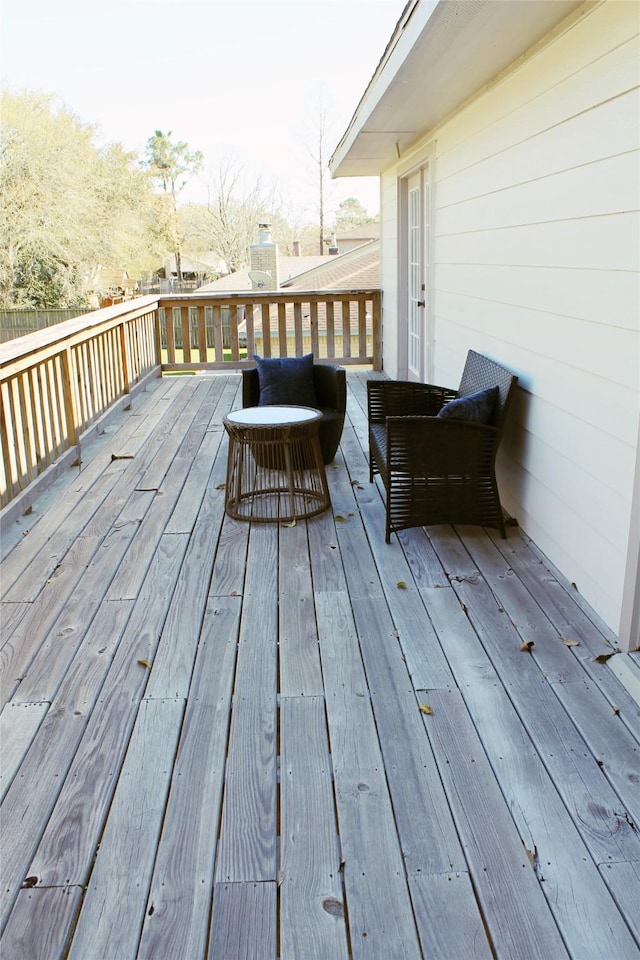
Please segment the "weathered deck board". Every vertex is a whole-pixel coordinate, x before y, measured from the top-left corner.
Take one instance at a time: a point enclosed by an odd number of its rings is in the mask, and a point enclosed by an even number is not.
[[[625,817],[620,799],[611,787],[569,717],[549,699],[547,684],[542,676],[537,683],[526,683],[520,688],[516,677],[512,680],[508,674],[504,678],[507,682],[506,690],[517,705],[522,722],[543,761],[575,824],[579,829],[596,862],[613,862],[621,860],[640,860],[640,836]],[[425,601],[466,702],[479,728],[487,727],[490,732],[493,716],[484,712],[483,693],[486,684],[500,684],[500,677],[472,627],[453,590],[432,589]]]
[[[318,696],[323,695],[323,688],[310,567],[308,556],[307,531],[305,524],[297,524],[293,527],[280,528],[278,566],[280,572],[279,583],[279,640],[280,658],[279,662],[280,690],[281,697]]]
[[[0,742],[2,753],[2,761],[0,769],[0,802],[4,796],[17,771],[49,708],[49,703],[12,703],[7,705],[0,714]]]
[[[272,960],[277,954],[277,892],[275,882],[250,882],[217,883],[215,889],[214,911],[212,921],[212,932],[208,960],[229,960],[233,957],[244,958],[248,960]]]
[[[276,846],[277,842],[276,764],[277,760],[277,617],[275,599],[277,595],[277,526],[260,524],[251,530],[248,555],[248,563],[238,649],[237,673],[233,703],[224,801],[215,880],[220,882],[255,881],[275,881],[277,876]]]
[[[147,900],[147,892],[154,860],[184,707],[181,700],[144,700],[140,707],[98,852],[84,898],[83,909],[74,933],[69,954],[70,960],[103,960],[107,957],[135,958]],[[130,815],[134,808],[137,816]]]
[[[217,839],[223,787],[232,688],[234,675],[241,600],[233,598],[224,604],[210,603],[207,609],[189,698],[187,702],[157,858],[152,879],[138,956],[151,960],[164,955],[176,960],[190,960],[204,955],[206,949]]]
[[[385,544],[381,484],[368,482],[366,395],[367,372],[349,372],[348,414],[339,455],[327,469],[333,509],[293,528],[233,521],[223,514],[228,442],[221,418],[242,401],[238,374],[165,379],[152,383],[82,448],[82,466],[62,473],[3,537],[0,672],[5,706],[0,718],[4,794],[0,819],[0,952],[3,957],[162,960],[310,960],[418,958],[633,960],[640,957],[640,835],[637,829],[640,708],[634,696],[638,660],[616,672],[615,638],[514,525],[506,540],[475,527],[406,530]],[[534,639],[532,652],[520,651],[522,639]]]
[[[288,958],[322,956],[348,960],[344,899],[341,881],[340,856],[332,788],[332,774],[327,739],[324,697],[299,696],[281,698],[281,863],[279,881],[281,903],[280,920],[281,955]],[[314,830],[309,830],[309,823],[314,823]]]
[[[418,920],[424,954],[430,960],[451,960],[458,957],[467,960],[490,960],[493,956],[486,934],[468,873],[452,873],[441,875],[416,875],[409,879],[414,907]]]
[[[440,762],[440,771],[448,794],[455,809],[459,831],[497,957],[512,960],[531,958],[542,960],[551,956],[556,960],[569,956],[562,941],[508,807],[495,779],[460,694],[453,691],[428,691],[433,714],[425,717],[425,724]]]
[[[400,847],[395,827],[383,760],[375,732],[375,724],[347,592],[315,595],[326,687],[326,698],[342,855],[342,865],[348,910],[352,953],[354,957],[419,957],[420,953]]]

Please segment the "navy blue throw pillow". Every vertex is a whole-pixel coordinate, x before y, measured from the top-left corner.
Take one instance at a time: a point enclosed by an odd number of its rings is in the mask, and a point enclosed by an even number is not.
[[[313,353],[302,357],[280,358],[262,358],[254,356],[257,365],[260,391],[259,405],[293,405],[317,407],[313,376]]]
[[[499,396],[499,390],[496,386],[448,402],[439,410],[438,417],[472,421],[486,424],[491,422],[493,415],[495,404]]]

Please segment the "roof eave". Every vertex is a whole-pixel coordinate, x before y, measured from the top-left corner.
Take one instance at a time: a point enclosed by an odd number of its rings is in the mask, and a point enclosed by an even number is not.
[[[359,103],[348,127],[330,159],[329,168],[333,177],[378,175],[406,153],[408,149],[455,110],[481,90],[580,7],[592,7],[588,0],[478,0],[409,0],[379,64]]]

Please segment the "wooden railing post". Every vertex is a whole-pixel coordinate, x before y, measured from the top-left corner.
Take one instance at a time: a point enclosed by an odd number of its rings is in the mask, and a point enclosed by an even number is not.
[[[126,325],[123,321],[119,328],[120,362],[123,381],[123,389],[125,394],[130,394],[130,375],[128,357],[126,331]],[[158,363],[161,363],[161,359],[158,359]]]
[[[70,446],[78,446],[78,433],[79,419],[77,409],[76,395],[73,387],[72,378],[74,374],[71,348],[67,346],[60,355],[62,379],[63,400],[67,433],[67,441]]]
[[[157,303],[154,312],[153,310],[154,320],[155,346],[156,358],[156,363],[161,366],[162,362],[162,342],[161,333],[160,310]]]

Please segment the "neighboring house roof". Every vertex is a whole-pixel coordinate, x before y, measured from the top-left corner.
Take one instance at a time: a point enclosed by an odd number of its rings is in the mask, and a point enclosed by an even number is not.
[[[280,285],[288,289],[311,290],[350,289],[365,289],[378,288],[380,284],[380,239],[374,239],[342,255],[324,258],[321,264]]]
[[[300,273],[310,269],[327,260],[329,257],[313,256],[304,256],[294,257],[280,256],[278,262],[279,281],[281,286]],[[247,267],[200,287],[199,292],[230,292],[252,290],[252,284],[248,274],[252,267]]]
[[[432,129],[499,74],[582,4],[582,0],[556,0],[552,2],[497,0],[441,0],[435,4],[409,0],[374,74],[348,126],[329,163],[332,176],[377,176],[405,153],[425,132]]]
[[[302,290],[357,289],[368,289],[380,287],[380,240],[373,240],[341,255],[297,257],[279,257],[279,269],[280,288]],[[248,267],[200,287],[198,292],[238,292],[252,289]]]
[[[346,241],[352,243],[357,240],[363,243],[371,240],[380,238],[380,221],[372,221],[372,222],[360,225],[336,234],[336,238],[338,245]]]

